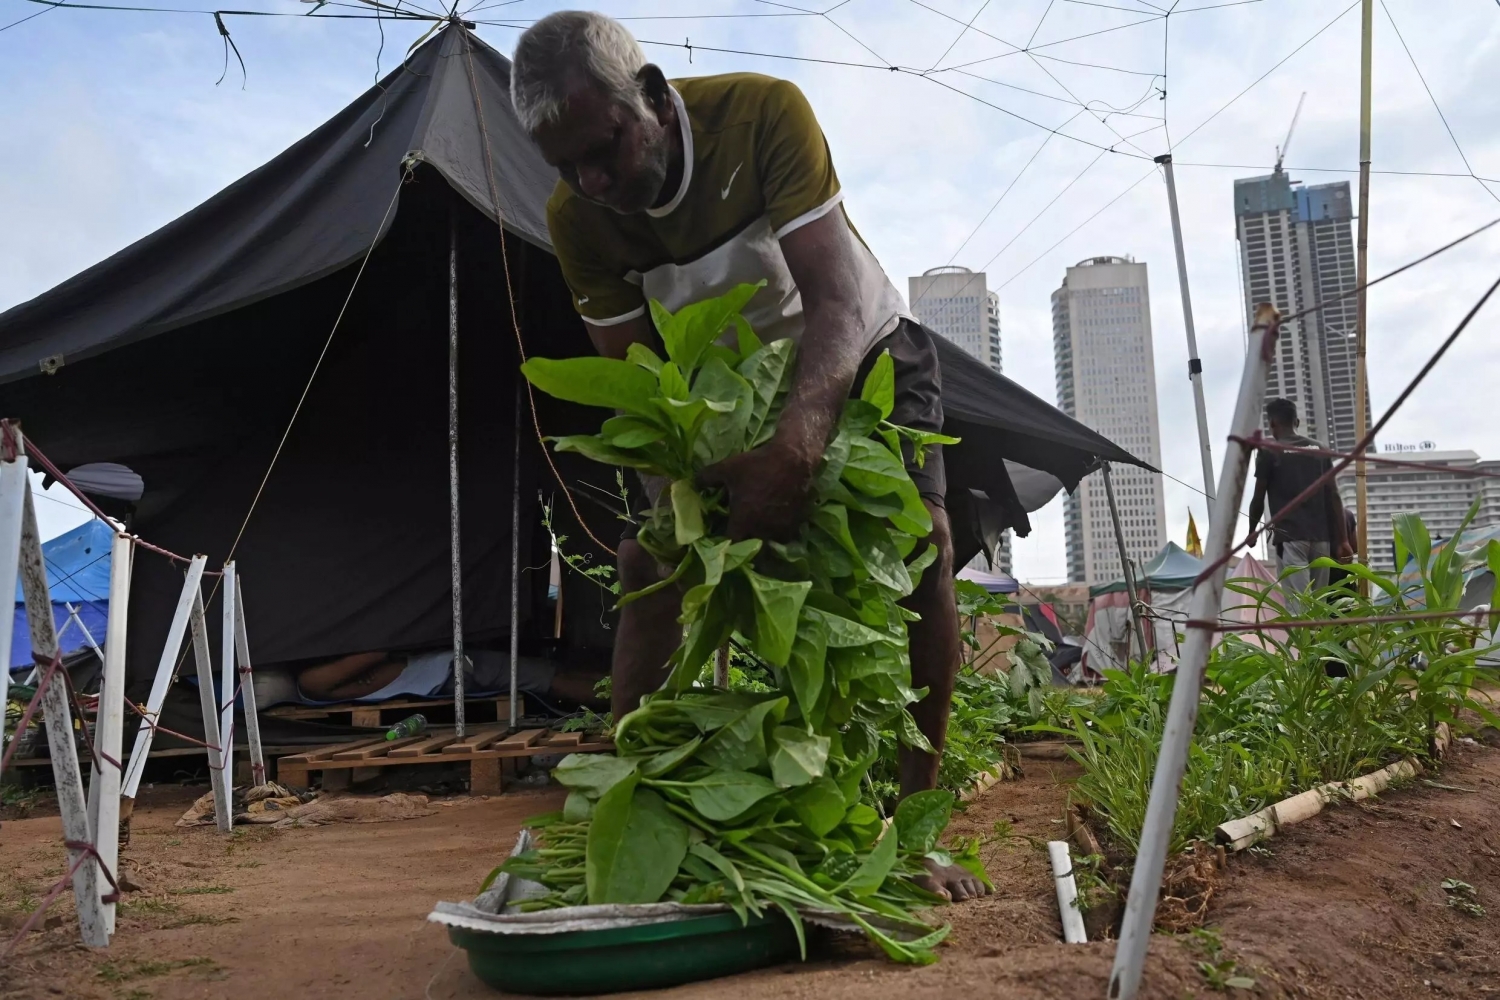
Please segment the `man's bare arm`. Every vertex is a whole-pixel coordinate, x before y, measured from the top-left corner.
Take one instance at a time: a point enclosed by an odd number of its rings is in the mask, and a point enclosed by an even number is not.
[[[730,501],[729,531],[732,538],[790,539],[804,516],[814,477],[862,358],[855,239],[839,209],[784,236],[780,244],[803,303],[804,326],[787,401],[773,438],[763,446],[724,461],[700,474],[703,484],[726,486]]]
[[[600,356],[623,360],[631,343],[640,343],[655,350],[659,350],[660,340],[648,313],[624,322],[601,327],[585,320],[585,326],[591,341]]]
[[[804,312],[804,334],[800,343],[793,380],[776,436],[816,468],[851,387],[862,358],[862,336],[855,238],[838,206],[822,217],[788,234],[779,242],[792,277],[800,293]]]
[[[1269,485],[1266,479],[1257,477],[1255,489],[1252,498],[1249,511],[1249,533],[1248,541],[1250,545],[1254,545],[1257,540]]]

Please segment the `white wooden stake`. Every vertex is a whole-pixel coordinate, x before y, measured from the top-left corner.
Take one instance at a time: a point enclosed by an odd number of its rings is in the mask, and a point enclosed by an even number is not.
[[[219,722],[222,767],[225,778],[225,787],[233,791],[233,749],[235,730],[235,706],[237,677],[235,659],[235,607],[237,599],[236,583],[233,562],[224,565],[221,581],[222,614],[221,619],[221,684]]]
[[[108,616],[103,678],[100,692],[95,743],[99,756],[89,791],[90,813],[95,833],[95,846],[106,869],[112,872],[118,871],[120,794],[122,771],[119,763],[122,753],[128,610],[134,546],[129,536],[117,532],[112,544]],[[113,934],[117,907],[108,902],[104,909],[107,932]]]
[[[66,681],[60,670],[53,675],[40,702],[47,729],[54,782],[65,842],[90,846],[94,841],[80,772]],[[21,573],[34,658],[39,666],[51,663],[58,650],[49,589],[30,490],[25,492],[21,537]],[[86,851],[78,847],[67,847],[68,864],[73,870],[73,889],[83,942],[92,948],[108,945],[108,929],[100,891],[101,879],[96,861],[86,858]]]
[[[14,623],[15,588],[18,577],[21,533],[25,497],[29,492],[27,465],[24,456],[19,456],[13,461],[0,461],[0,602],[0,654],[8,657],[11,649]],[[0,668],[0,705],[4,704],[8,694],[9,668]],[[0,747],[3,747],[4,725],[3,712],[0,712]]]
[[[212,663],[201,591],[194,590],[190,624],[203,721],[204,732],[212,789],[215,796],[215,811],[218,829],[222,832],[230,832],[232,825],[229,783],[226,779],[219,727],[219,717],[213,682]]]
[[[258,710],[253,687],[252,664],[249,651],[244,609],[244,595],[236,576],[235,624],[236,649],[238,654],[242,707],[246,723],[246,732],[251,763],[251,787],[265,784],[266,771],[258,720]]]
[[[1200,580],[1193,589],[1187,636],[1178,666],[1127,901],[1108,994],[1110,1000],[1134,1000],[1140,985],[1170,838],[1199,705],[1203,673],[1216,633],[1192,623],[1217,621],[1228,565],[1220,564],[1207,580]],[[1252,450],[1240,441],[1250,438],[1258,428],[1267,372],[1279,332],[1279,315],[1271,305],[1261,304],[1257,309],[1231,427],[1231,435],[1215,496],[1205,557],[1211,564],[1224,559],[1231,551],[1239,504],[1246,480]]]
[[[180,652],[194,604],[194,597],[198,594],[207,557],[193,556],[186,573],[184,584],[148,699],[126,772],[122,790],[123,797],[134,801],[155,733],[154,725],[159,718],[167,692],[172,682],[176,660]]]

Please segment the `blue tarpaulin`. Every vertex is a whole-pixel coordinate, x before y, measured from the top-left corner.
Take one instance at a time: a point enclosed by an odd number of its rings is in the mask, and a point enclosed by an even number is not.
[[[96,518],[45,543],[42,547],[53,605],[54,622],[59,631],[62,651],[66,654],[87,645],[87,639],[76,623],[64,628],[70,616],[67,604],[71,604],[96,643],[102,647],[105,641],[113,529]],[[14,630],[8,663],[13,668],[32,664],[30,634],[18,579]]]

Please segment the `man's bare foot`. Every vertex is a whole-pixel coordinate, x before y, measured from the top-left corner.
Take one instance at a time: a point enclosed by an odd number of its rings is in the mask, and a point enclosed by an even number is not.
[[[916,883],[923,888],[952,902],[962,902],[989,894],[991,890],[975,875],[960,865],[954,864],[945,866],[928,857],[924,862],[929,874],[924,878],[915,879]]]

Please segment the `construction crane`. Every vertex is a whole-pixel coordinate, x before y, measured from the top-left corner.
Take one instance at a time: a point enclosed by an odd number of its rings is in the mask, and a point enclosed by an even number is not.
[[[1277,149],[1275,165],[1275,172],[1281,173],[1285,156],[1293,136],[1307,93],[1303,92],[1300,97],[1283,143]]]

